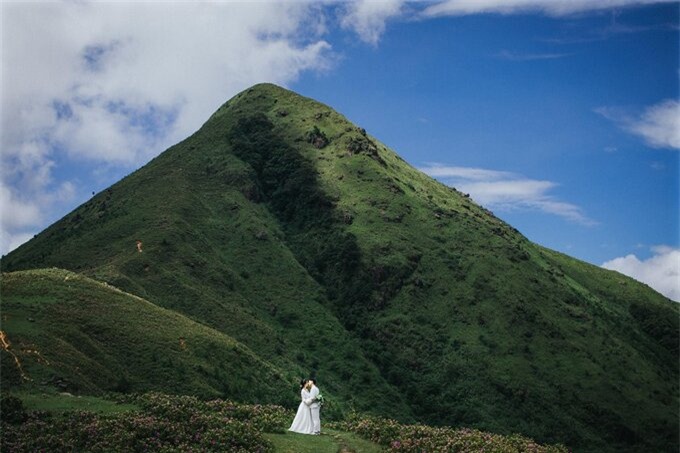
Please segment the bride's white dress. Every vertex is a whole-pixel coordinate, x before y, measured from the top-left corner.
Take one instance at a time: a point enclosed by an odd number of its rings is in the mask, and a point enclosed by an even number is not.
[[[289,431],[305,434],[313,434],[313,425],[310,408],[304,401],[310,398],[310,392],[306,389],[303,388],[301,392],[301,397],[302,401],[299,406],[295,417],[289,429]]]

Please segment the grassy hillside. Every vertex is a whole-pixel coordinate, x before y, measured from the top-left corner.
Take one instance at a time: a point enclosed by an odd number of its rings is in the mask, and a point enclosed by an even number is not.
[[[206,397],[225,397],[254,402],[277,401],[282,404],[294,403],[294,374],[289,370],[282,371],[259,357],[233,338],[190,320],[176,312],[160,308],[140,298],[72,272],[55,269],[16,272],[2,275],[2,331],[3,335],[2,364],[2,384],[5,389],[21,383],[30,388],[39,388],[41,383],[50,384],[63,392],[97,394],[106,391],[132,391],[163,390],[176,393],[190,393]]]
[[[463,194],[437,182],[409,166],[392,151],[329,107],[267,83],[250,88],[223,105],[198,132],[91,200],[1,260],[4,271],[57,265],[107,282],[231,336],[277,367],[315,373],[324,387],[350,405],[405,420],[414,418],[431,423],[474,427],[501,433],[520,432],[543,442],[561,442],[580,451],[673,450],[678,448],[678,306],[640,283],[539,247]],[[142,240],[143,252],[136,251],[135,240]]]

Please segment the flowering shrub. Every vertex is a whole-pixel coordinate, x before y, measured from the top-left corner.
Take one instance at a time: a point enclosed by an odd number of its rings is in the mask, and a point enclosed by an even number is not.
[[[29,412],[21,424],[3,423],[0,449],[4,452],[71,451],[106,452],[116,451],[137,452],[263,452],[273,452],[273,445],[262,436],[262,432],[282,431],[293,416],[278,406],[246,405],[220,400],[205,402],[193,397],[164,395],[159,393],[120,397],[126,402],[138,405],[142,410],[106,415],[84,412],[70,412],[62,414],[52,414],[45,412]]]
[[[12,423],[21,423],[26,417],[26,413],[22,401],[18,398],[8,395],[3,395],[0,399],[0,417],[3,422]]]
[[[353,415],[345,422],[334,424],[336,428],[354,432],[367,439],[387,447],[387,451],[397,453],[448,452],[477,452],[500,453],[516,452],[547,453],[565,453],[570,451],[562,445],[550,446],[539,445],[532,440],[516,434],[508,436],[499,435],[466,428],[458,429],[446,427],[431,427],[423,425],[403,425],[393,420],[387,419]]]
[[[240,420],[248,420],[257,430],[265,432],[278,432],[283,433],[294,417],[293,413],[284,409],[283,407],[274,405],[244,405],[222,400],[216,400],[206,403],[211,410],[226,416]]]

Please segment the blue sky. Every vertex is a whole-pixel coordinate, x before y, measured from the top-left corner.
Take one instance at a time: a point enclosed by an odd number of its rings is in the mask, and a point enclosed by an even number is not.
[[[2,3],[2,239],[2,253],[8,252],[89,198],[197,129],[222,102],[256,82],[272,81],[330,105],[396,151],[412,165],[465,192],[538,243],[592,263],[625,272],[679,301],[678,274],[680,247],[678,234],[680,121],[679,97],[679,3],[638,0],[510,0],[407,2],[343,2],[172,3],[83,2]]]

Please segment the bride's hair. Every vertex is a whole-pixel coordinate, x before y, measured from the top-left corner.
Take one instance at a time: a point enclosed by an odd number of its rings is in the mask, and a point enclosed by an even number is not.
[[[307,382],[307,379],[301,379],[300,384],[300,390],[302,390],[305,386]]]

